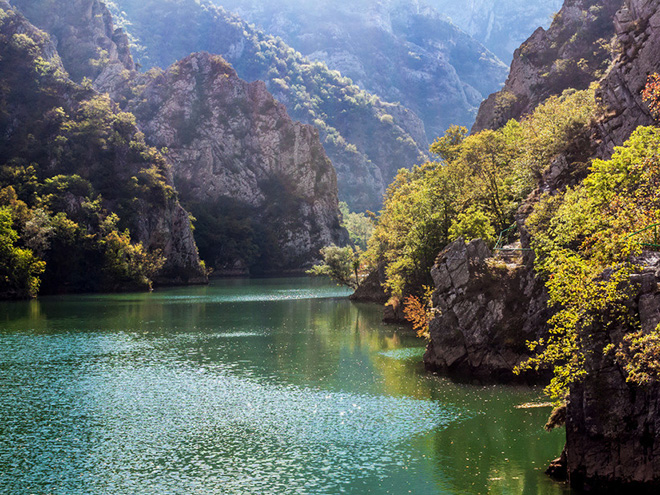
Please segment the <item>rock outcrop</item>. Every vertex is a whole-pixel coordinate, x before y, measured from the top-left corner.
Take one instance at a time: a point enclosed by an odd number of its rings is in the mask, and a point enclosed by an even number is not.
[[[340,199],[348,203],[352,211],[379,210],[386,189],[400,168],[422,163],[427,157],[428,144],[423,123],[414,113],[397,103],[389,103],[361,89],[336,71],[329,70],[325,64],[309,60],[277,38],[265,34],[255,27],[206,0],[117,0],[117,12],[127,17],[131,34],[141,48],[139,61],[145,68],[157,66],[166,67],[194,52],[204,51],[220,55],[234,67],[240,78],[250,82],[262,79],[275,99],[284,104],[292,119],[316,126],[319,130],[322,143],[337,172]]]
[[[139,241],[150,251],[159,250],[167,258],[164,268],[153,280],[162,284],[207,282],[207,275],[200,262],[187,213],[181,206],[172,191],[172,179],[165,160],[154,150],[152,154],[141,140],[135,123],[121,115],[117,106],[91,89],[79,86],[68,78],[58,53],[47,34],[37,29],[7,3],[0,0],[0,8],[3,12],[2,21],[2,103],[0,110],[0,164],[6,167],[32,166],[41,180],[56,176],[73,176],[86,180],[103,197],[102,206],[110,213],[118,213],[124,228],[129,227],[134,241]],[[61,128],[64,119],[75,130],[68,133]],[[86,199],[83,194],[68,203],[80,205]],[[52,18],[60,18],[53,11]],[[34,70],[41,63],[41,70]]]
[[[431,272],[434,282],[433,304],[439,314],[430,321],[430,340],[424,359],[427,368],[463,377],[473,377],[484,380],[509,381],[514,379],[513,368],[530,355],[525,342],[535,340],[547,330],[546,324],[549,314],[547,307],[547,296],[542,282],[536,279],[534,272],[517,257],[507,258],[493,256],[484,241],[479,239],[466,243],[459,238],[440,253]]]
[[[551,96],[560,94],[567,89],[584,89],[602,77],[610,64],[609,41],[615,33],[614,16],[625,0],[566,0],[549,29],[538,28],[534,33],[515,53],[508,78],[502,90],[489,96],[481,105],[472,132],[500,127],[513,118],[517,119],[529,113],[539,104]]]
[[[569,479],[572,486],[595,493],[657,493],[660,488],[660,384],[652,382],[645,387],[626,382],[626,372],[611,353],[604,353],[603,349],[609,344],[619,345],[625,334],[634,330],[617,324],[605,331],[595,328],[585,339],[589,344],[585,357],[586,379],[572,386],[568,398],[566,416],[566,438],[565,461]],[[654,330],[660,321],[659,265],[657,264],[632,277],[631,283],[636,289],[636,294],[630,302],[631,314],[639,314],[642,333],[647,334]]]
[[[599,155],[607,159],[611,154],[614,146],[621,146],[638,126],[652,124],[653,120],[646,103],[642,102],[641,93],[649,74],[660,71],[660,0],[629,0],[617,14],[614,23],[616,30],[616,43],[619,54],[610,70],[601,82],[596,96],[603,104],[604,114],[599,126],[602,142],[599,149]]]
[[[123,70],[135,70],[135,65],[130,51],[128,38],[123,30],[114,28],[112,16],[104,3],[99,0],[77,0],[59,1],[55,3],[30,0],[11,0],[10,3],[22,13],[31,23],[49,34],[62,60],[63,64],[73,81],[80,83],[85,77],[94,81],[98,78],[107,78],[106,72],[115,72]]]
[[[217,204],[222,200],[231,207],[249,210],[251,219],[259,222],[278,254],[268,271],[302,270],[318,260],[320,248],[331,244],[343,245],[348,242],[347,233],[340,225],[335,172],[318,138],[318,132],[314,127],[291,121],[284,106],[275,101],[263,82],[248,83],[238,78],[234,69],[219,56],[197,52],[157,76],[147,75],[136,81],[137,86],[144,88],[128,106],[135,115],[150,144],[159,148],[167,148],[167,155],[172,165],[175,183],[185,202],[199,204]],[[224,260],[230,265],[245,263],[244,259]],[[227,216],[232,211],[219,211]],[[224,270],[228,266],[215,266]]]

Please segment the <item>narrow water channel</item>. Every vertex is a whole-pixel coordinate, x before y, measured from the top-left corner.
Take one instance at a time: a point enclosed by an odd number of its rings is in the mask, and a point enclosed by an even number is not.
[[[550,411],[546,408],[519,409],[520,404],[544,401],[540,389],[459,384],[424,372],[421,362],[424,344],[406,329],[380,323],[380,307],[348,302],[346,291],[321,279],[298,279],[215,281],[210,286],[162,290],[148,294],[98,295],[51,297],[23,303],[0,303],[0,494],[33,494],[524,494],[557,495],[571,492],[546,478],[542,470],[563,448],[563,431],[547,433],[541,429]]]

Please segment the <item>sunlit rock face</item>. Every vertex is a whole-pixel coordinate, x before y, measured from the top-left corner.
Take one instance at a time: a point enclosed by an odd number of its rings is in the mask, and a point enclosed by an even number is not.
[[[130,52],[128,39],[122,29],[114,29],[112,17],[104,3],[98,0],[74,0],[49,2],[30,0],[11,0],[11,4],[27,17],[30,22],[50,35],[72,80],[79,82],[85,77],[95,80],[111,65],[116,65],[123,69],[134,70],[135,66]]]
[[[548,30],[539,27],[534,33],[515,53],[508,78],[502,90],[489,96],[481,105],[472,132],[498,128],[513,118],[517,119],[529,113],[538,105],[551,96],[560,94],[567,89],[584,89],[604,75],[610,63],[609,41],[615,32],[613,19],[617,11],[623,4],[623,0],[567,0]]]
[[[434,281],[433,303],[437,315],[430,321],[430,339],[424,359],[427,368],[463,377],[474,377],[489,381],[509,381],[514,379],[513,369],[530,354],[525,342],[537,340],[547,330],[546,322],[550,314],[547,307],[547,295],[541,282],[536,280],[533,270],[521,260],[494,257],[483,240],[479,239],[466,243],[460,237],[439,254],[431,273]]]
[[[499,89],[506,76],[506,66],[480,43],[459,29],[437,11],[420,3],[400,0],[347,2],[307,2],[300,0],[278,0],[266,3],[249,0],[216,0],[215,2],[255,23],[271,34],[278,36],[310,59],[325,62],[332,69],[338,70],[358,85],[391,102],[399,102],[419,116],[424,123],[427,138],[431,142],[453,124],[470,126],[474,119],[478,105],[488,94]]]
[[[275,101],[262,82],[248,83],[238,78],[235,71],[221,57],[200,53],[191,55],[156,77],[144,76],[137,84],[145,88],[128,108],[134,112],[150,144],[167,150],[167,155],[171,161],[176,184],[184,200],[199,203],[231,200],[232,205],[247,208],[273,238],[274,245],[279,251],[279,262],[270,269],[288,270],[302,269],[318,259],[320,248],[332,244],[338,245],[347,243],[346,233],[340,226],[335,172],[322,147],[315,127],[291,121],[284,106]]]
[[[116,12],[127,20],[126,27],[135,41],[135,52],[144,68],[156,66],[166,67],[193,52],[204,51],[223,56],[236,70],[240,78],[249,81],[262,80],[276,100],[284,104],[293,119],[317,127],[323,145],[337,172],[339,195],[355,211],[378,210],[382,207],[383,195],[399,169],[424,162],[428,156],[428,144],[423,123],[418,116],[401,104],[389,102],[360,88],[337,71],[331,70],[325,65],[308,59],[279,39],[275,38],[224,9],[205,0],[116,0]]]
[[[610,156],[614,147],[622,145],[639,125],[649,125],[654,122],[646,103],[642,101],[641,93],[647,81],[647,75],[660,71],[660,1],[656,0],[645,1],[633,0],[626,3],[616,16],[614,21],[618,54],[611,69],[600,83],[597,96],[603,104],[604,116],[599,126],[599,132],[602,142],[598,154],[606,158]]]

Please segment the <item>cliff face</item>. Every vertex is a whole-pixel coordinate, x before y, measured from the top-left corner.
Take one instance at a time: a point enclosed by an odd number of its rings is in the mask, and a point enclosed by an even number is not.
[[[478,106],[485,96],[499,89],[506,76],[506,66],[478,42],[457,28],[435,10],[416,2],[395,0],[381,1],[311,3],[300,0],[278,0],[265,3],[251,0],[223,0],[220,4],[245,19],[262,27],[265,32],[280,37],[310,60],[319,60],[353,80],[356,84],[388,101],[399,102],[423,120],[429,142],[442,134],[450,125],[457,124],[468,126],[472,124]]]
[[[514,54],[509,76],[502,90],[489,96],[481,105],[472,132],[502,127],[511,118],[517,119],[531,112],[537,105],[553,95],[557,95],[570,88],[585,89],[593,82],[601,78],[610,64],[610,57],[608,44],[615,32],[613,19],[616,12],[623,4],[623,0],[566,0],[549,29],[538,28],[534,33]]]
[[[64,70],[60,57],[46,34],[38,30],[3,0],[0,5],[4,14],[2,18],[1,70],[2,80],[0,111],[0,167],[3,171],[1,185],[25,189],[28,185],[13,181],[27,167],[34,170],[35,178],[43,187],[50,180],[81,182],[88,184],[93,194],[63,191],[59,203],[65,203],[63,212],[82,223],[86,222],[83,204],[100,194],[102,198],[101,206],[109,213],[117,213],[121,219],[120,228],[130,228],[133,241],[141,241],[148,251],[161,251],[167,258],[166,264],[154,280],[159,283],[206,282],[206,274],[200,263],[187,214],[173,194],[169,170],[162,156],[146,147],[130,115],[124,114],[108,99],[71,81]],[[30,203],[38,190],[33,195],[23,194],[22,199]]]
[[[616,15],[614,24],[616,29],[618,56],[610,70],[601,82],[597,95],[604,107],[604,115],[598,127],[603,140],[599,148],[599,156],[610,157],[613,147],[622,145],[636,127],[653,123],[647,104],[642,101],[641,93],[646,83],[647,75],[658,71],[660,59],[660,2],[656,0],[629,0]]]
[[[11,4],[21,12],[31,23],[49,34],[62,60],[63,64],[73,81],[80,82],[86,77],[93,81],[100,77],[111,66],[119,66],[112,69],[120,69],[135,70],[135,65],[131,56],[127,37],[123,30],[114,28],[112,17],[105,4],[98,0],[72,0],[65,2],[42,2],[31,0],[11,0]]]
[[[425,161],[428,145],[422,121],[413,113],[399,104],[385,102],[376,96],[362,90],[336,71],[331,71],[324,64],[310,61],[278,39],[267,35],[244,21],[207,1],[183,0],[118,0],[115,5],[129,23],[128,28],[139,44],[140,62],[144,67],[167,66],[193,52],[204,51],[220,55],[234,67],[240,77],[248,81],[263,80],[274,97],[286,106],[291,118],[318,127],[323,145],[337,172],[340,199],[347,202],[353,211],[377,210],[381,207],[383,194],[398,170]]]
[[[459,376],[470,376],[489,381],[509,381],[515,378],[513,368],[529,356],[529,351],[524,343],[538,339],[547,329],[546,322],[548,318],[547,297],[542,282],[536,280],[533,271],[516,256],[493,256],[482,239],[466,243],[459,238],[440,253],[431,273],[435,284],[433,303],[439,314],[430,323],[430,339],[424,359],[427,368]]]
[[[199,52],[188,57],[152,79],[148,75],[136,83],[145,88],[128,107],[137,117],[139,125],[153,146],[168,149],[167,155],[173,165],[175,183],[185,201],[196,205],[224,203],[228,207],[219,209],[223,215],[231,215],[233,208],[248,210],[253,221],[257,220],[266,231],[278,253],[271,270],[300,270],[318,259],[320,249],[328,244],[344,245],[347,241],[347,234],[340,226],[335,172],[320,143],[317,130],[310,126],[293,122],[289,117],[284,106],[275,101],[262,82],[247,83],[239,79],[235,72],[221,57]],[[224,260],[224,264],[243,266],[247,260]]]
[[[632,329],[617,325],[604,332],[598,328],[585,338],[589,343],[585,364],[589,378],[571,387],[566,414],[566,438],[565,461],[570,482],[573,486],[597,493],[656,493],[660,486],[660,385],[654,382],[643,387],[627,383],[625,379],[626,373],[611,353],[605,355],[603,350],[607,344],[619,345],[624,335]],[[642,333],[649,334],[660,322],[660,298],[658,269],[660,265],[655,264],[633,278],[632,282],[637,288],[637,293],[630,303],[631,313],[639,313]]]

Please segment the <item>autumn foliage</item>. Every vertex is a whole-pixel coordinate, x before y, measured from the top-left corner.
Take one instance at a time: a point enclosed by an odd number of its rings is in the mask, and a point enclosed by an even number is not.
[[[643,100],[649,105],[649,109],[655,119],[660,118],[660,74],[655,73],[648,76],[646,85],[642,93]]]

